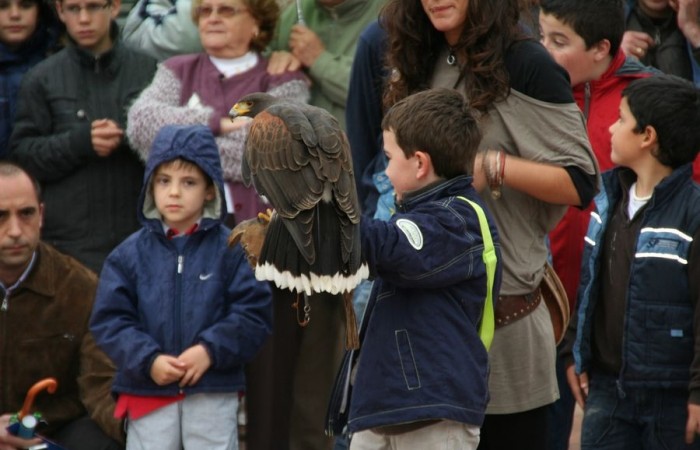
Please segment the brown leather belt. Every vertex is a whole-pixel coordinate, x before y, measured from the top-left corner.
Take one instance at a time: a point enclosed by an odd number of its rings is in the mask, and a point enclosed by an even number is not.
[[[525,295],[505,296],[499,296],[495,306],[495,327],[498,328],[512,323],[526,316],[533,311],[538,306],[542,299],[541,288],[538,286],[533,292]]]

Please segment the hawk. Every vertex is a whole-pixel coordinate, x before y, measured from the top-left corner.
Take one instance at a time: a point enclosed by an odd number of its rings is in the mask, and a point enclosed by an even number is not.
[[[253,93],[245,96],[232,107],[229,114],[233,118],[244,116],[253,118],[246,144],[242,166],[242,177],[245,185],[253,184],[258,193],[267,198],[275,209],[255,268],[256,278],[274,282],[278,287],[308,296],[316,293],[349,294],[361,280],[369,276],[368,268],[361,258],[360,231],[360,211],[352,168],[352,161],[348,141],[337,120],[326,110],[309,105],[287,101],[264,93]]]

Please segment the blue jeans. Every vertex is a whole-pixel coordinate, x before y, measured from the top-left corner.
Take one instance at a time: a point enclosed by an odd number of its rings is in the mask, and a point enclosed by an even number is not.
[[[675,390],[665,389],[632,388],[626,387],[622,390],[617,389],[616,378],[595,373],[591,379],[589,394],[585,406],[581,434],[581,450],[661,450],[700,449],[700,439],[696,439],[695,443],[691,445],[685,444],[684,439],[687,414],[688,391],[684,389]]]

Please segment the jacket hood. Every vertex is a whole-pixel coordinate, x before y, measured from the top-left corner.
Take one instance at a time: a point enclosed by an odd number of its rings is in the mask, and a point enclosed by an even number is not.
[[[223,184],[223,175],[218,148],[213,135],[209,128],[202,125],[169,125],[163,127],[156,136],[146,163],[143,186],[139,197],[138,208],[138,217],[142,224],[147,227],[150,221],[158,220],[156,230],[160,228],[161,216],[156,207],[151,188],[151,179],[156,168],[162,164],[179,158],[194,163],[206,174],[212,179],[215,189],[215,198],[205,204],[201,227],[207,227],[206,220],[222,221],[227,213]]]

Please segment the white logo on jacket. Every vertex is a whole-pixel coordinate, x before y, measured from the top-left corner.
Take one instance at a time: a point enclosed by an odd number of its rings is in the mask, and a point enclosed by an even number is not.
[[[406,236],[410,245],[417,250],[421,250],[423,246],[423,237],[421,232],[417,224],[409,220],[405,219],[397,219],[396,224],[399,228]]]

